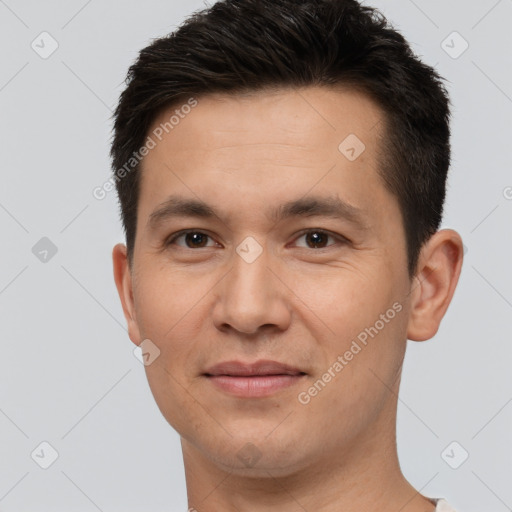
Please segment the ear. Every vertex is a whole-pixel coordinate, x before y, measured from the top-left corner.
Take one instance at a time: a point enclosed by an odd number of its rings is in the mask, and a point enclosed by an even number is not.
[[[411,304],[407,335],[408,339],[415,341],[424,341],[430,339],[437,333],[442,319],[451,301],[460,275],[463,258],[463,246],[461,237],[456,231],[449,229],[444,229],[435,233],[423,246],[418,261],[418,265],[415,277],[411,282]]]
[[[118,293],[121,301],[124,314],[128,327],[128,333],[131,340],[137,347],[142,341],[138,324],[136,318],[133,296],[132,278],[131,271],[127,257],[127,250],[125,244],[117,244],[113,249],[112,257],[113,261],[114,278]]]

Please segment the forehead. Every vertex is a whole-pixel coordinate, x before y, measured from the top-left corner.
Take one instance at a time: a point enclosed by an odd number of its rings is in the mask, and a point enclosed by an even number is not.
[[[292,150],[313,149],[332,143],[337,149],[338,143],[351,133],[357,134],[367,146],[372,146],[382,127],[383,114],[379,106],[367,95],[359,91],[340,86],[335,87],[321,87],[268,89],[239,94],[209,94],[195,98],[197,105],[192,108],[188,108],[189,101],[184,99],[159,113],[150,130],[150,134],[157,130],[158,140],[168,142],[179,137],[179,152],[195,152],[199,149],[216,149],[225,140],[231,143],[240,143],[246,152],[250,144],[289,145]],[[157,157],[158,152],[151,152]]]
[[[186,100],[160,112],[148,133],[156,145],[142,161],[139,200],[139,218],[148,218],[155,207],[173,193],[204,199],[219,206],[229,197],[232,208],[248,208],[268,203],[281,204],[288,193],[290,199],[302,196],[314,187],[317,193],[341,192],[342,199],[364,209],[365,204],[377,203],[377,196],[385,193],[378,171],[377,156],[383,124],[383,115],[379,107],[365,94],[355,90],[320,87],[269,90],[235,95],[211,94],[195,98],[196,106]]]

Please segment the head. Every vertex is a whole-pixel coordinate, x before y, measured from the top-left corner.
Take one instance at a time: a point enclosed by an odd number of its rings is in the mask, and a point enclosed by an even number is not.
[[[391,425],[397,398],[389,390],[397,388],[407,339],[426,340],[434,335],[453,295],[462,262],[461,239],[451,230],[439,230],[450,158],[448,97],[438,74],[414,55],[402,36],[376,11],[351,0],[224,0],[188,19],[177,31],[143,49],[131,69],[115,115],[112,159],[127,244],[114,248],[115,277],[133,343],[148,339],[160,352],[146,370],[153,394],[166,419],[194,449],[223,466],[248,470],[237,454],[248,442],[257,447],[261,467],[291,471],[349,444],[373,425]],[[271,396],[244,398],[217,389],[206,374],[209,367],[225,360],[254,361],[260,358],[286,362],[305,374]],[[312,440],[308,433],[327,424],[327,440]],[[292,448],[299,442],[305,451],[299,454]],[[280,424],[287,412],[294,411],[289,420]]]
[[[136,238],[137,214],[141,173],[139,160],[132,155],[145,146],[148,134],[158,141],[158,134],[152,134],[150,128],[159,112],[188,104],[190,98],[198,98],[213,93],[235,94],[268,89],[342,85],[363,92],[377,103],[383,114],[381,130],[385,137],[379,157],[379,173],[386,186],[399,203],[406,236],[409,273],[413,274],[421,246],[439,227],[442,217],[446,178],[450,161],[449,102],[442,80],[434,70],[416,58],[401,34],[391,28],[383,16],[373,8],[362,6],[354,0],[296,0],[219,1],[210,9],[193,15],[176,32],[155,41],[141,52],[136,62],[130,67],[127,78],[128,85],[122,94],[115,115],[114,135],[111,152],[114,172],[121,170],[122,178],[115,177],[129,258],[131,262]],[[165,132],[177,127],[175,120],[166,119]]]

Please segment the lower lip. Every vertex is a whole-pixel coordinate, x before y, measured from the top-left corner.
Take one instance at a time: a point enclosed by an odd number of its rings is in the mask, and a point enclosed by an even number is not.
[[[299,382],[305,375],[302,374],[298,375],[271,375],[244,377],[240,376],[229,376],[223,375],[206,377],[218,388],[226,392],[239,397],[263,397],[271,395],[278,391],[289,387]]]

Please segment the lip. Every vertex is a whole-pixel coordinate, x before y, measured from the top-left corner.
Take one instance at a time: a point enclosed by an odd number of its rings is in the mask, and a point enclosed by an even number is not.
[[[246,376],[279,375],[295,375],[306,373],[298,368],[288,365],[288,364],[270,360],[260,360],[250,363],[244,363],[240,361],[233,360],[219,363],[207,369],[204,373],[208,376],[217,376],[221,375],[234,376]]]
[[[307,374],[297,368],[280,362],[268,360],[260,360],[252,363],[245,363],[238,361],[226,361],[210,367],[203,375],[218,389],[235,396],[247,398],[269,396],[297,383]]]

